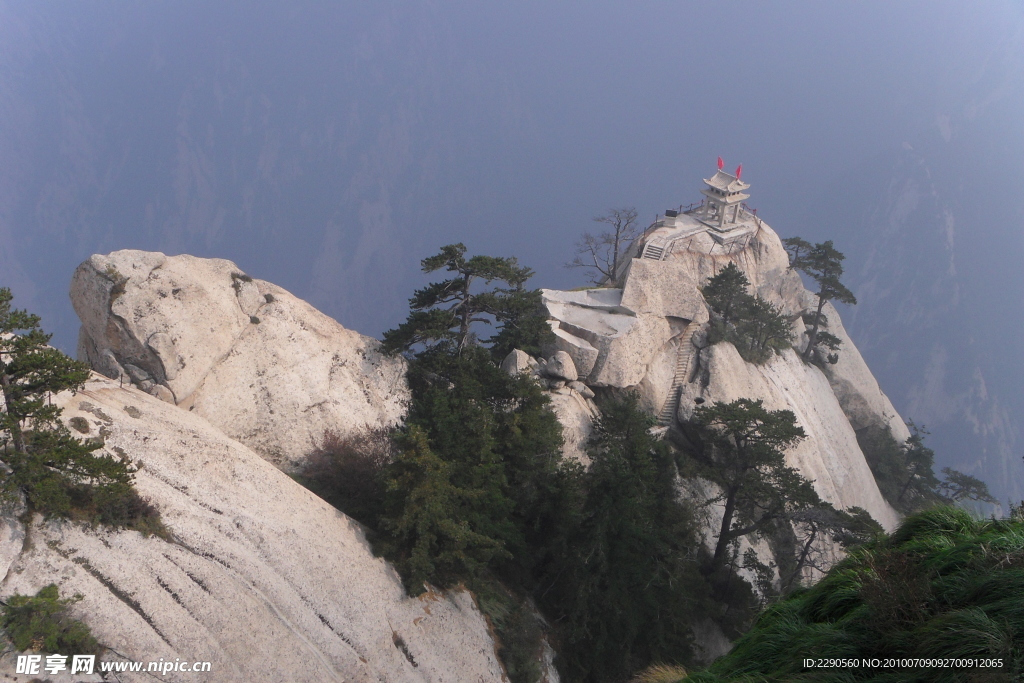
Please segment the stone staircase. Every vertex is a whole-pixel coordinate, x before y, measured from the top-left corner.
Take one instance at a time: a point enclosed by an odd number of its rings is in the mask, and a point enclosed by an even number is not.
[[[657,260],[663,260],[668,244],[658,244],[652,241],[645,245],[641,258]]]
[[[691,362],[697,350],[693,342],[693,337],[697,331],[691,331],[695,326],[691,323],[680,337],[686,341],[681,341],[677,353],[674,377],[668,396],[658,418],[658,425],[667,426],[671,424],[678,409],[682,384],[686,381],[689,374]]]

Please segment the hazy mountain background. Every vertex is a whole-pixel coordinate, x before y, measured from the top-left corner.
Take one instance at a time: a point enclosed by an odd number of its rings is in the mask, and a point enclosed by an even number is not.
[[[582,274],[561,268],[591,217],[613,206],[635,205],[644,217],[700,198],[697,189],[720,154],[731,169],[742,162],[758,212],[781,234],[833,240],[848,256],[849,282],[861,302],[845,316],[856,341],[901,413],[927,426],[940,460],[985,478],[1001,498],[1024,499],[1022,300],[1024,243],[1024,14],[1019,3],[871,2],[848,3],[636,2],[333,2],[25,2],[0,2],[0,283],[14,288],[18,304],[40,312],[59,346],[73,354],[78,323],[65,294],[73,268],[91,253],[134,248],[229,258],[253,275],[279,283],[360,332],[377,335],[401,319],[411,290],[422,282],[417,260],[458,239],[474,252],[516,256],[537,270],[536,286],[563,287],[582,284]]]

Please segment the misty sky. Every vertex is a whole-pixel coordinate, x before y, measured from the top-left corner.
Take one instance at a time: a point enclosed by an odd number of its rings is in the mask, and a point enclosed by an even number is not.
[[[536,286],[569,287],[583,284],[583,274],[561,268],[591,217],[613,206],[636,206],[642,218],[699,199],[698,187],[720,155],[752,185],[750,203],[780,235],[833,240],[848,256],[848,273],[861,304],[846,316],[856,340],[900,410],[932,425],[937,442],[958,450],[954,459],[1004,480],[1018,478],[1022,364],[1017,358],[1024,325],[1019,259],[1024,252],[1022,11],[1019,2],[879,2],[822,3],[670,2],[217,2],[0,2],[0,285],[11,285],[20,304],[41,313],[58,346],[73,353],[78,325],[65,293],[74,267],[91,253],[134,248],[232,259],[251,275],[278,283],[358,331],[376,336],[402,319],[411,290],[423,282],[417,262],[447,242],[463,240],[474,254],[514,255],[537,271]],[[1000,493],[1018,495],[1021,486],[1002,482]]]

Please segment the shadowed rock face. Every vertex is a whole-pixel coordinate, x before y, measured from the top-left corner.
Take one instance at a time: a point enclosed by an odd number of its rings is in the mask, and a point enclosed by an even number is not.
[[[82,392],[55,396],[67,419],[85,418],[91,437],[103,432],[107,450],[130,460],[138,467],[137,489],[160,509],[174,542],[129,531],[110,532],[61,521],[31,523],[26,544],[22,523],[8,516],[0,525],[0,564],[4,571],[2,594],[32,594],[49,583],[58,583],[63,595],[83,594],[74,610],[101,642],[131,660],[212,661],[211,673],[171,675],[167,680],[235,683],[239,681],[502,681],[503,676],[486,623],[469,594],[430,592],[419,598],[408,598],[395,571],[371,553],[360,526],[304,489],[244,445],[230,439],[193,412],[184,411],[139,390],[94,374]],[[153,680],[148,675],[125,674],[121,681]]]
[[[377,341],[349,330],[276,285],[248,277],[231,261],[125,250],[92,257],[77,268],[71,284],[71,300],[82,322],[78,355],[98,371],[196,413],[287,471],[295,468],[327,429],[344,431],[393,424],[400,420],[408,394],[404,379],[404,361],[379,354]]]
[[[554,329],[565,333],[557,342],[571,353],[584,346],[597,352],[584,382],[592,386],[637,392],[643,405],[667,424],[689,419],[696,405],[744,398],[761,399],[769,409],[792,409],[808,437],[787,455],[788,462],[814,483],[822,498],[842,508],[861,506],[887,528],[893,528],[899,517],[881,496],[853,432],[866,426],[888,426],[899,441],[909,436],[906,426],[882,391],[843,328],[836,310],[827,304],[828,330],[843,340],[839,362],[825,370],[804,364],[793,350],[774,357],[762,367],[746,363],[728,342],[707,348],[702,335],[710,315],[699,288],[731,261],[747,275],[754,292],[778,306],[794,320],[794,338],[805,343],[801,312],[815,305],[816,299],[788,267],[788,257],[777,235],[763,221],[749,240],[731,245],[719,245],[706,233],[689,234],[666,250],[664,260],[634,258],[628,263],[622,288],[568,292],[544,290],[544,299]],[[577,433],[583,434],[591,416],[569,404],[560,406],[559,417]]]

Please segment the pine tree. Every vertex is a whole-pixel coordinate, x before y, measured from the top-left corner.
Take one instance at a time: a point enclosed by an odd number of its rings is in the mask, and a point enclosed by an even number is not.
[[[388,510],[381,520],[381,527],[389,533],[383,544],[384,552],[396,562],[411,594],[421,594],[427,581],[447,587],[463,579],[473,577],[497,555],[507,555],[500,541],[480,532],[472,522],[467,510],[474,500],[485,495],[482,490],[461,488],[452,483],[452,466],[431,451],[426,435],[418,428],[412,427],[403,438],[402,447],[389,473],[387,484],[389,501]]]
[[[781,308],[759,297],[752,297],[741,306],[736,328],[736,334],[740,341],[746,348],[750,357],[756,361],[766,360],[773,349],[784,349],[792,343],[792,327],[789,320],[782,312]]]
[[[939,483],[938,489],[941,495],[953,503],[959,503],[968,500],[992,504],[999,502],[991,494],[986,483],[974,477],[945,466],[941,471],[945,479]]]
[[[465,257],[466,247],[459,243],[444,246],[438,254],[422,260],[422,272],[431,273],[442,269],[454,275],[448,279],[430,284],[416,291],[410,301],[411,312],[407,320],[396,328],[385,332],[382,347],[388,353],[409,352],[416,348],[440,347],[462,353],[475,339],[473,329],[475,324],[498,325],[504,334],[502,344],[521,344],[530,348],[537,345],[537,335],[551,332],[535,320],[540,308],[539,294],[525,289],[524,284],[534,274],[531,269],[520,266],[514,257],[504,258],[485,256]],[[505,283],[508,287],[477,291],[477,283],[487,285],[495,281]]]
[[[749,282],[745,274],[731,261],[700,290],[714,314],[708,337],[709,344],[724,340],[733,343],[742,357],[749,362],[762,363],[770,358],[773,350],[786,348],[792,341],[791,323],[779,308],[759,296],[748,294]]]
[[[484,492],[467,507],[476,529],[503,543],[514,558],[496,563],[502,570],[515,572],[521,579],[535,562],[534,552],[552,521],[559,483],[561,428],[542,389],[527,376],[510,376],[501,370],[484,348],[469,348],[461,356],[438,351],[422,354],[411,362],[408,376],[413,397],[405,425],[418,427],[427,436],[431,449],[443,460],[453,465],[453,482],[459,486]]]
[[[410,443],[420,443],[445,468],[447,480],[455,490],[465,492],[457,508],[459,523],[501,549],[474,565],[468,562],[451,563],[433,554],[445,552],[440,546],[417,542],[394,521],[414,513],[401,510],[415,501],[391,494],[390,511],[382,524],[381,543],[390,547],[393,556],[410,558],[399,563],[404,573],[415,572],[411,586],[426,580],[443,583],[458,579],[470,581],[483,569],[526,583],[544,553],[542,537],[557,523],[559,490],[563,481],[560,462],[561,428],[542,389],[529,377],[506,375],[495,362],[514,348],[537,352],[544,337],[551,334],[538,292],[525,289],[532,270],[519,266],[515,258],[466,257],[464,245],[455,243],[422,262],[425,273],[444,269],[454,275],[417,291],[411,300],[408,320],[384,336],[385,351],[405,353],[410,363],[407,375],[412,397],[400,438]],[[474,336],[474,327],[483,324],[496,325],[498,333],[481,342]],[[397,461],[385,469],[394,480],[403,465]]]
[[[918,427],[913,421],[908,421],[911,434],[902,448],[903,456],[904,479],[896,500],[897,505],[909,510],[918,509],[938,503],[940,499],[937,493],[940,483],[934,472],[934,451],[924,444],[924,437],[929,433],[922,427]]]
[[[640,408],[635,395],[606,403],[587,450],[592,464],[581,480],[584,494],[568,534],[538,591],[540,605],[559,627],[563,679],[585,681],[621,681],[652,661],[681,663],[692,658],[692,624],[698,596],[707,589],[692,558],[700,544],[693,532],[695,525],[687,509],[677,501],[675,468],[665,443],[658,442],[649,432],[654,420]]]
[[[812,327],[808,335],[808,342],[802,356],[805,361],[809,361],[819,341],[819,330],[824,321],[823,310],[825,302],[834,300],[850,305],[856,305],[856,299],[852,292],[840,281],[843,271],[842,261],[846,258],[843,254],[835,249],[831,240],[813,245],[798,237],[782,240],[790,257],[790,268],[802,271],[818,284],[818,304],[811,323]],[[833,345],[838,342],[838,338],[829,335]],[[831,351],[836,350],[830,345]]]
[[[733,262],[729,262],[719,273],[709,279],[708,283],[700,290],[712,310],[720,315],[724,326],[734,322],[737,312],[753,298],[748,292],[750,285],[749,281],[743,272]]]
[[[138,508],[141,503],[132,488],[132,471],[128,464],[107,456],[94,455],[103,443],[86,443],[74,438],[60,420],[62,410],[49,401],[51,394],[69,390],[73,392],[81,388],[90,373],[87,365],[73,360],[48,345],[51,336],[41,330],[39,317],[11,307],[12,295],[9,289],[0,287],[0,386],[5,409],[0,415],[0,452],[7,469],[1,488],[9,500],[23,495],[30,508],[47,514],[70,515],[73,508],[100,508],[99,521],[117,523],[124,520],[104,518],[103,511],[125,506]]]
[[[711,569],[716,570],[724,564],[729,546],[740,537],[763,530],[794,511],[818,505],[820,501],[811,484],[794,469],[786,465],[783,451],[806,437],[803,429],[796,424],[795,415],[789,410],[768,411],[760,400],[739,399],[730,403],[717,402],[712,406],[700,406],[695,410],[694,419],[699,428],[699,448],[696,453],[700,466],[699,474],[721,487],[720,502],[725,506]]]

